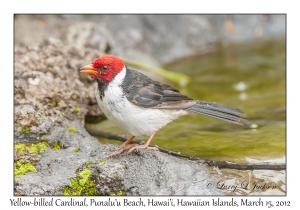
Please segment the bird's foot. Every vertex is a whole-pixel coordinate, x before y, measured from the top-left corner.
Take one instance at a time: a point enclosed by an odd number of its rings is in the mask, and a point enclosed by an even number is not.
[[[138,146],[138,144],[134,144],[130,145],[121,145],[118,150],[115,151],[107,155],[106,158],[110,158],[117,155],[121,153],[125,150],[127,150],[133,147]]]
[[[123,148],[119,148],[119,149],[107,155],[106,158],[110,158],[119,154],[123,152],[125,150]]]
[[[136,136],[132,136],[124,142],[119,148],[119,149],[114,152],[111,153],[106,156],[106,158],[110,158],[119,154],[123,152],[124,150],[129,149],[135,145],[137,144],[129,145],[128,145],[135,137]]]
[[[128,149],[130,150],[126,153],[128,154],[132,153],[134,150],[138,151],[140,149],[149,149],[155,151],[159,151],[159,149],[155,147],[151,147],[147,145],[149,144],[146,144],[142,145],[136,145],[134,146],[133,144],[131,149]]]

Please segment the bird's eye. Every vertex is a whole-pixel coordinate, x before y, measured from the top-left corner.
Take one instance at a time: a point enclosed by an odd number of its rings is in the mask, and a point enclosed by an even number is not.
[[[107,66],[103,66],[102,68],[103,70],[107,70],[108,67]]]

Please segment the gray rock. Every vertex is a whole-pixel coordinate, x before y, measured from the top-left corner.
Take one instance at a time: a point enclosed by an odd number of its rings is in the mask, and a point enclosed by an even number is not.
[[[66,41],[69,45],[89,47],[103,51],[139,61],[152,65],[163,64],[188,56],[195,54],[201,54],[213,51],[221,46],[227,46],[233,43],[237,43],[250,40],[265,39],[276,36],[284,36],[286,32],[286,16],[281,14],[267,15],[199,15],[195,14],[189,15],[108,15],[56,15],[40,16],[18,15],[16,21],[16,44],[29,44],[45,38],[54,37]],[[44,24],[43,30],[38,29],[39,24],[34,24],[36,21]]]
[[[107,160],[103,165],[97,166],[92,176],[97,182],[99,187],[98,189],[101,194],[110,194],[112,189],[116,191],[119,189],[123,189],[129,195],[220,195],[223,193],[215,189],[210,189],[207,185],[208,182],[213,182],[214,180],[208,171],[206,166],[197,163],[184,160],[163,153],[144,150],[137,153],[126,155],[126,153]]]
[[[76,177],[76,171],[85,166],[86,162],[91,161],[93,172],[89,178],[96,181],[97,190],[99,194],[106,195],[117,194],[120,190],[124,191],[128,195],[219,195],[223,193],[214,188],[213,189],[207,188],[207,182],[213,182],[214,180],[208,171],[206,166],[197,163],[184,160],[155,151],[142,150],[137,153],[128,154],[124,153],[111,159],[107,159],[103,165],[96,164],[105,158],[108,153],[117,149],[117,147],[112,145],[104,145],[98,142],[98,140],[90,136],[84,128],[82,122],[78,121],[68,122],[70,126],[76,128],[76,133],[72,134],[67,128],[57,127],[52,128],[50,134],[44,137],[50,143],[58,141],[67,146],[59,150],[53,150],[49,147],[46,153],[42,154],[37,164],[38,173],[28,173],[15,179],[15,190],[22,195],[62,195],[63,188],[67,186],[71,186],[70,179]],[[73,152],[76,147],[80,148],[79,152]]]

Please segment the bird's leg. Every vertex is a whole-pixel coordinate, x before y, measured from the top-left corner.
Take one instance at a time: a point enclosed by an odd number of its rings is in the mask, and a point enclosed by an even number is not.
[[[134,145],[126,145],[129,143],[136,137],[134,136],[132,136],[124,142],[119,148],[119,149],[114,152],[113,152],[106,156],[106,158],[110,158],[117,155],[121,153],[125,150],[130,148]]]
[[[144,149],[146,148],[151,150],[158,151],[158,148],[154,147],[150,147],[149,145],[156,132],[151,135],[146,143],[142,145],[137,145],[132,147],[127,153],[128,154],[129,154],[135,150]]]

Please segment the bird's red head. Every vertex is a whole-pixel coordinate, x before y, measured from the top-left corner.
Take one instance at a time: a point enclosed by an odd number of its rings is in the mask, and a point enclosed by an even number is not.
[[[120,72],[121,72],[125,65],[123,61],[117,57],[112,55],[105,55],[97,58],[90,64],[81,68],[80,67],[80,72],[88,74],[94,79],[101,79],[107,82],[109,82]]]

